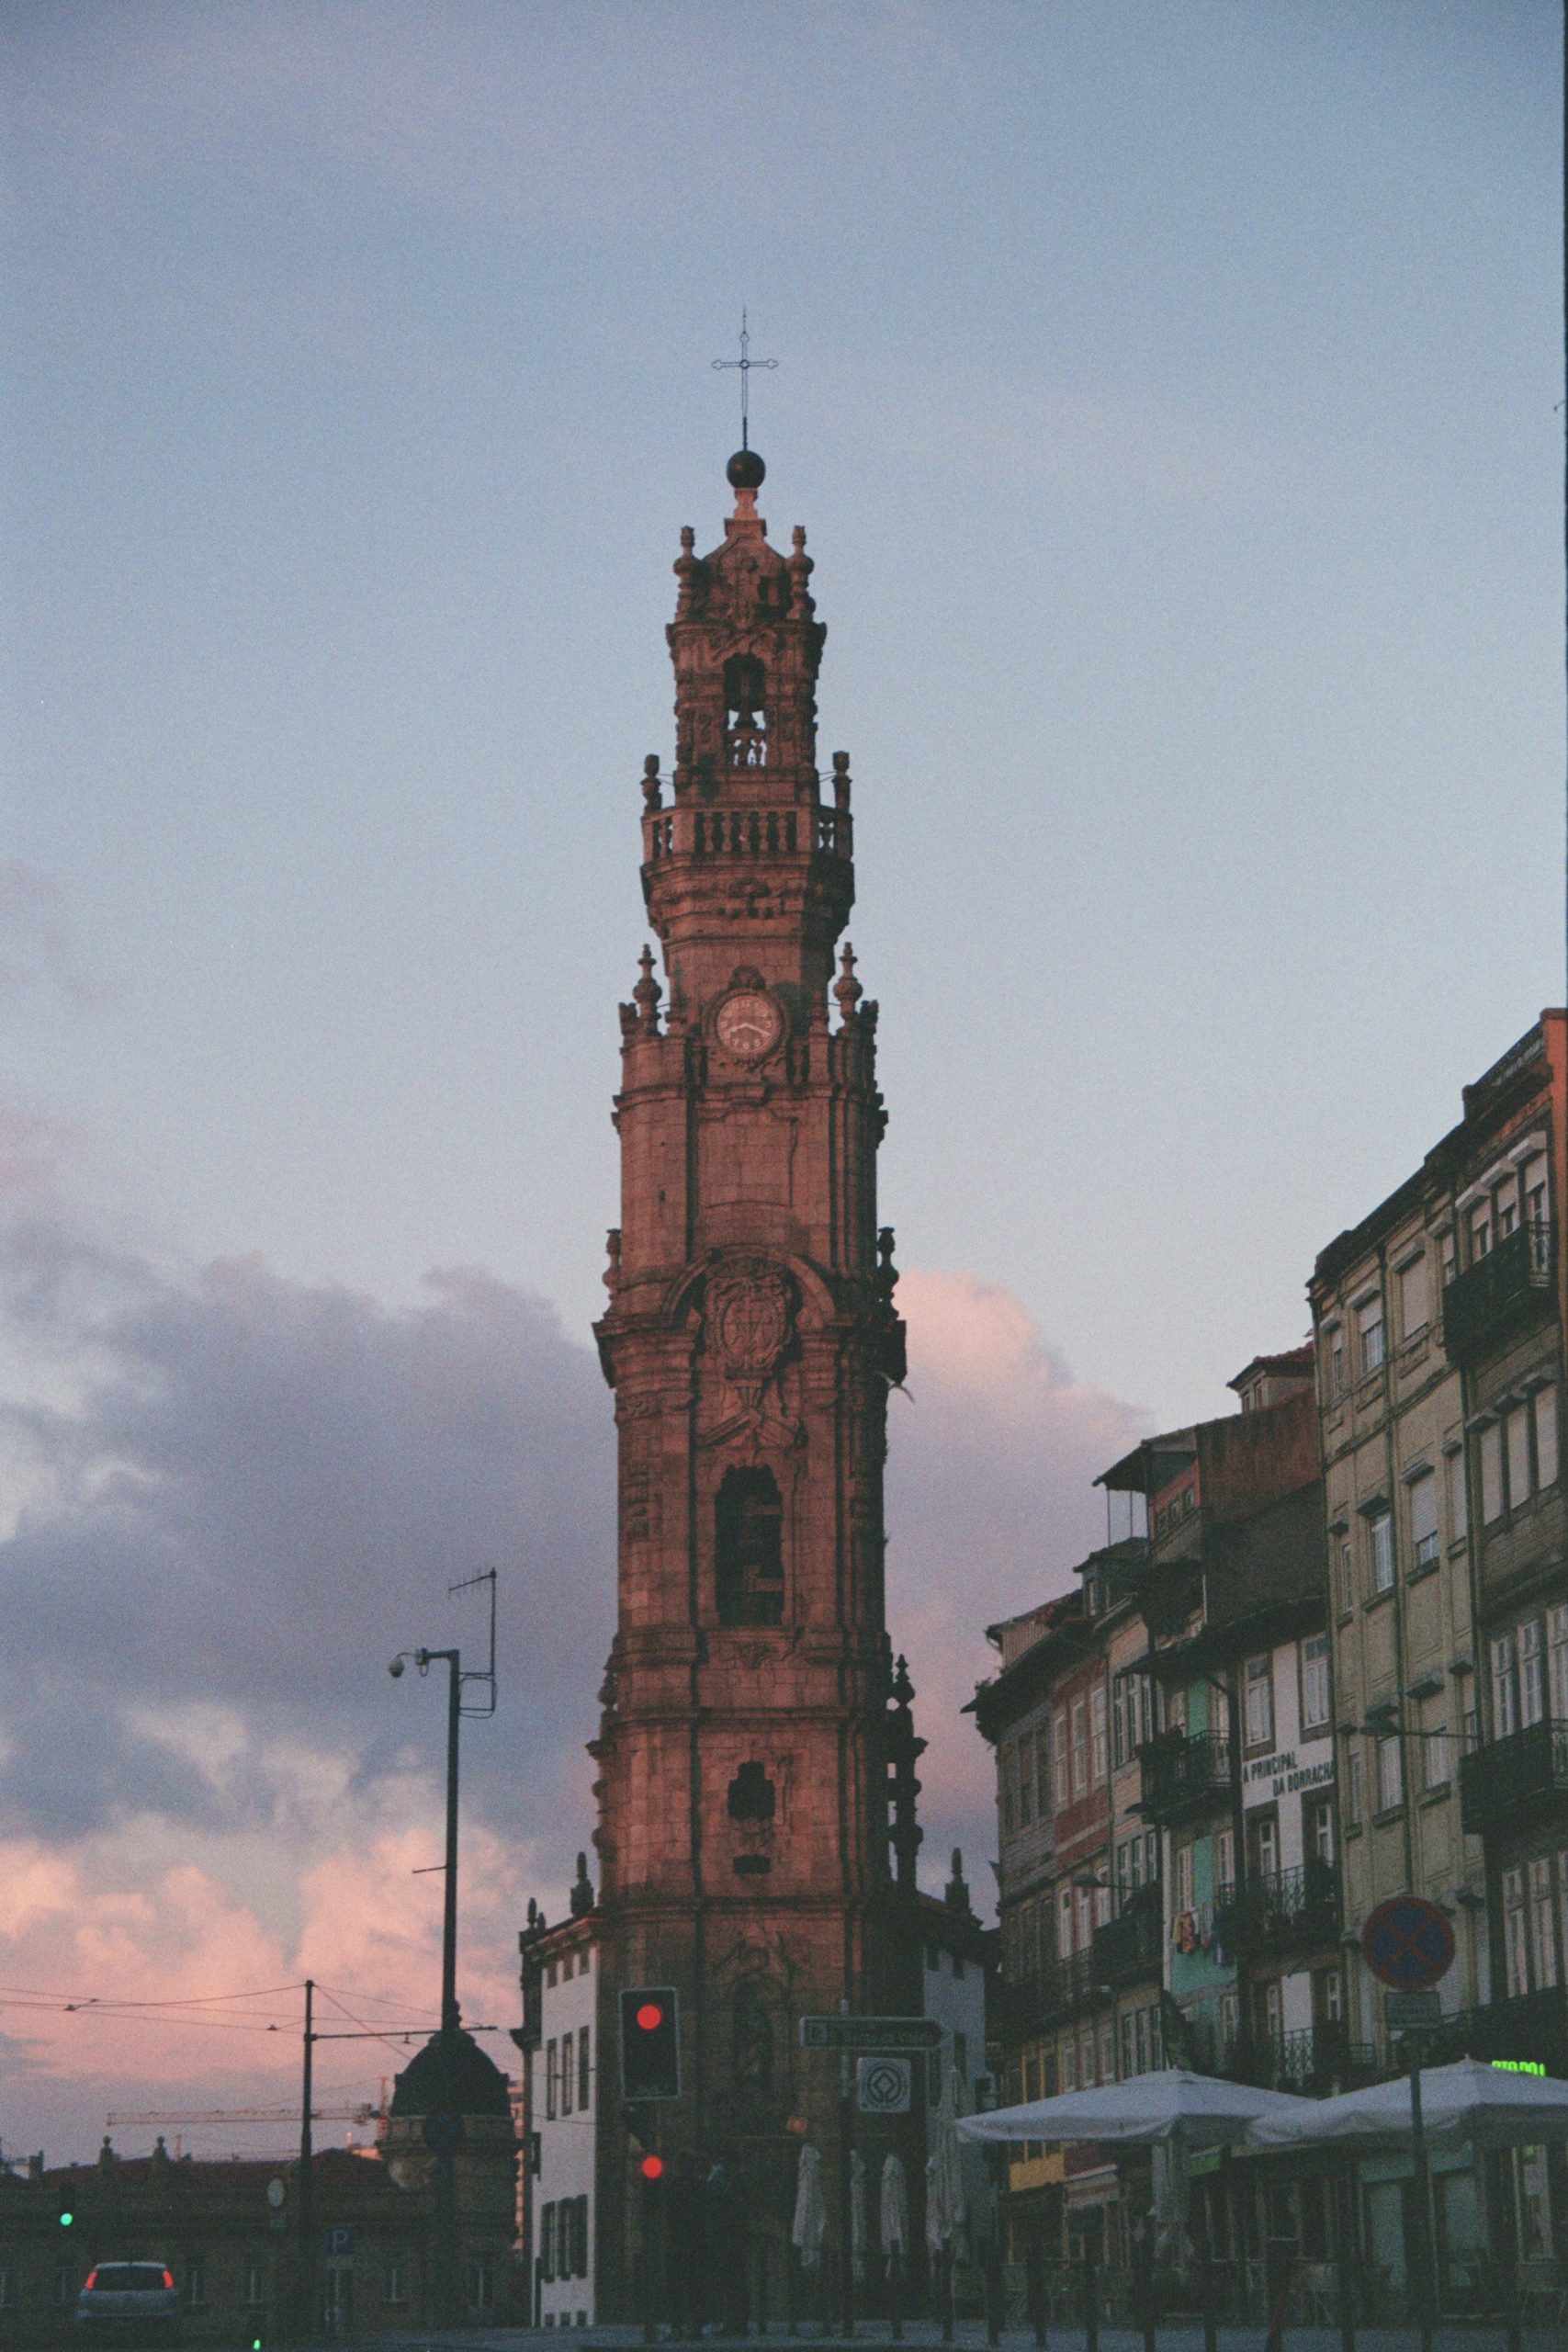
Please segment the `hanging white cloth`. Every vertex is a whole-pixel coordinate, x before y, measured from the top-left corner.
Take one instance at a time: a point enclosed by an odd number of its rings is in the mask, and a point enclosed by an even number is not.
[[[797,2188],[792,2238],[804,2269],[812,2270],[819,2265],[827,2225],[827,2210],[821,2184],[821,2158],[818,2151],[808,2142],[801,2146],[797,2177]]]
[[[890,2258],[896,2254],[901,2260],[907,2248],[908,2231],[907,2187],[903,2165],[897,2154],[888,2154],[883,2165],[880,2204],[880,2237],[884,2256]]]

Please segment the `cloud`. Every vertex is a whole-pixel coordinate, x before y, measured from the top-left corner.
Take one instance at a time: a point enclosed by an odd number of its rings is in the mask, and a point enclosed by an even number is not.
[[[902,1276],[897,1297],[909,1329],[909,1402],[897,1394],[890,1400],[888,1606],[894,1644],[907,1650],[917,1686],[916,1724],[930,1746],[922,1763],[923,1878],[934,1885],[946,1872],[948,1847],[964,1844],[976,1899],[988,1903],[993,1891],[987,1864],[996,1849],[992,1754],[962,1710],[998,1661],[984,1638],[986,1626],[1074,1586],[1073,1568],[1105,1534],[1104,1503],[1092,1480],[1148,1429],[1147,1419],[1113,1396],[1075,1380],[1012,1293],[967,1274],[915,1271]]]
[[[501,1569],[500,1712],[464,1731],[462,1996],[467,2014],[506,2027],[514,2016],[515,1928],[531,1893],[555,1916],[593,1819],[587,1755],[614,1609],[614,1426],[596,1362],[543,1303],[473,1268],[431,1273],[414,1305],[391,1307],[342,1288],[288,1282],[254,1259],[178,1274],[97,1241],[62,1211],[17,1217],[0,1238],[0,1306],[17,1363],[48,1372],[0,1408],[15,1525],[1,1545],[0,1982],[144,1999],[294,1984],[307,1973],[374,2016],[433,2017],[439,1942],[443,1678],[388,1679],[393,1651],[459,1639],[476,1664],[482,1626],[445,1588],[486,1563]],[[919,1686],[929,1882],[941,1881],[951,1844],[964,1843],[977,1896],[987,1898],[992,1810],[989,1758],[961,1708],[992,1662],[983,1626],[1060,1587],[1096,1533],[1091,1476],[1136,1433],[1128,1408],[1073,1380],[1010,1293],[964,1275],[913,1272],[903,1278],[913,1395],[891,1399],[889,1612]],[[145,2107],[151,2096],[277,2099],[293,2034],[0,2010],[22,2040],[0,2070],[28,2117],[60,2100],[84,2129],[92,2101]]]

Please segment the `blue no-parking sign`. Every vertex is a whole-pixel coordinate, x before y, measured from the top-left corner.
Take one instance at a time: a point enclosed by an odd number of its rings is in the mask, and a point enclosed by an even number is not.
[[[1413,1894],[1398,1894],[1377,1905],[1364,1922],[1361,1937],[1362,1954],[1373,1974],[1396,1992],[1415,1992],[1436,1984],[1450,1967],[1456,1951],[1452,1927],[1445,1913],[1435,1904]]]

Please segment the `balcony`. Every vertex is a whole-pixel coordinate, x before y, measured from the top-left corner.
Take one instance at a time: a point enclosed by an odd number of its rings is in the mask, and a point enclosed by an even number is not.
[[[1445,1347],[1451,1358],[1460,1358],[1499,1338],[1533,1308],[1550,1301],[1554,1261],[1554,1238],[1549,1226],[1531,1222],[1504,1238],[1483,1257],[1455,1276],[1443,1293],[1442,1314]]]
[[[1093,1932],[1093,1961],[1100,1981],[1111,1987],[1123,1985],[1161,1972],[1163,1956],[1163,1928],[1161,1889],[1156,1883],[1136,1890],[1126,1902],[1119,1917]]]
[[[1105,1988],[1093,1952],[1085,1952],[1047,1963],[1037,1973],[1001,1986],[998,2004],[1000,2030],[1006,2039],[1045,2030],[1099,2005]]]
[[[1460,1759],[1460,1778],[1462,1826],[1467,1834],[1497,1834],[1568,1804],[1568,1722],[1546,1719],[1489,1743]]]
[[[1339,1905],[1334,1871],[1328,1863],[1314,1857],[1302,1868],[1254,1875],[1240,1885],[1222,1885],[1216,1898],[1216,1928],[1225,1949],[1252,1953],[1264,1950],[1293,1951],[1335,1941],[1339,1932]]]
[[[1372,2083],[1379,2077],[1374,2046],[1351,2041],[1346,2022],[1335,2021],[1273,2035],[1263,2032],[1234,2035],[1216,2049],[1216,2073],[1258,2088],[1311,2096],[1323,2096]]]
[[[1166,1734],[1139,1750],[1142,1771],[1141,1809],[1145,1821],[1170,1826],[1214,1810],[1228,1800],[1231,1791],[1229,1744],[1205,1736]]]

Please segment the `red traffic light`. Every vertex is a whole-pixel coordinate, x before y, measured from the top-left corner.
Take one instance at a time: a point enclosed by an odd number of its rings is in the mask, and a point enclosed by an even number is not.
[[[652,2001],[645,2001],[635,2011],[635,2022],[642,2031],[650,2033],[658,2030],[663,2022],[664,2012],[660,2005]]]
[[[644,2154],[640,2161],[639,2169],[642,2177],[647,2181],[656,2181],[663,2176],[664,2163],[660,2155],[651,2152]]]

